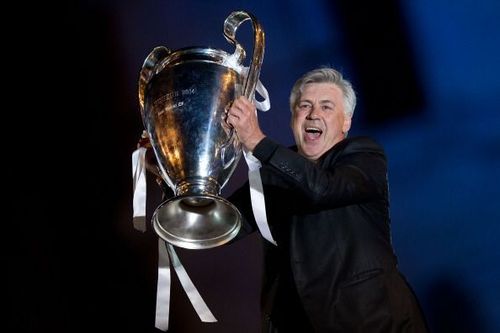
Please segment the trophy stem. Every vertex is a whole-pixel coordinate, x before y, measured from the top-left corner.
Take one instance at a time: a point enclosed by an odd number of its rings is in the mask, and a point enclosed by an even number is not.
[[[207,206],[213,203],[213,199],[209,196],[214,195],[219,195],[221,187],[217,181],[213,179],[209,178],[192,178],[181,181],[176,188],[176,196],[183,197],[182,202],[187,205],[194,206],[198,207]]]
[[[179,197],[182,196],[199,195],[197,194],[205,195],[203,194],[214,195],[219,195],[221,187],[218,182],[214,178],[210,177],[192,177],[181,180],[178,184],[175,189],[175,195]]]

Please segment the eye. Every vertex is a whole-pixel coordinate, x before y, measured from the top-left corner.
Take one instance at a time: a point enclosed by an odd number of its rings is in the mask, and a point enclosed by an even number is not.
[[[329,104],[325,104],[321,106],[321,109],[324,111],[329,111],[333,110],[333,106]]]
[[[303,103],[299,103],[298,108],[300,110],[309,110],[311,108],[311,104],[310,103],[302,102]]]

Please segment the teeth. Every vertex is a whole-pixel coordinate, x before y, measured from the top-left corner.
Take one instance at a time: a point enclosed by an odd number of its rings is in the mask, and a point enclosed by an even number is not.
[[[306,127],[305,130],[306,132],[311,133],[322,133],[322,130],[318,128],[312,127]]]

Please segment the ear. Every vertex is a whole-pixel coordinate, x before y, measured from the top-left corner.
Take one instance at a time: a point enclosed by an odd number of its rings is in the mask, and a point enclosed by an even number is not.
[[[348,132],[351,127],[351,117],[345,116],[342,128],[342,131],[344,134]]]

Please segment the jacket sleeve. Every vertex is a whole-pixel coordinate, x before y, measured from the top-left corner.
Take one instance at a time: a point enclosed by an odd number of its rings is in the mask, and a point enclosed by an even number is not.
[[[319,206],[336,207],[365,202],[376,199],[387,199],[387,191],[386,162],[385,155],[381,147],[373,141],[367,138],[347,139],[339,143],[322,157],[319,161],[315,162],[310,161],[296,152],[274,142],[270,138],[265,138],[258,144],[253,153],[269,171],[272,174],[279,175],[284,181],[282,186],[286,187],[293,191],[299,192],[304,203]]]

